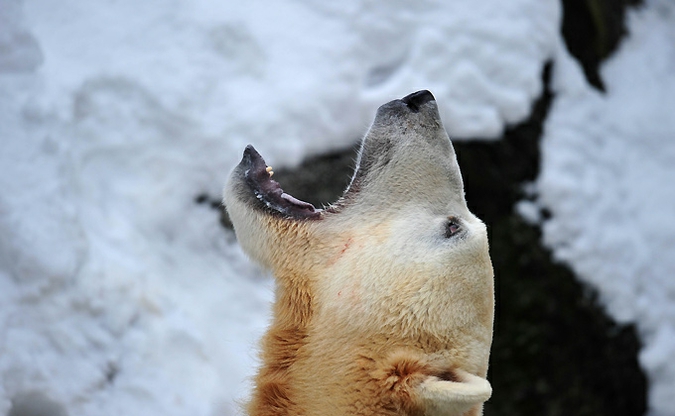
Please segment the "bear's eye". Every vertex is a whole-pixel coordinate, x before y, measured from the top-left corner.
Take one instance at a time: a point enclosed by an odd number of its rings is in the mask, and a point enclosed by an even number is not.
[[[459,222],[455,217],[450,217],[447,222],[446,224],[445,231],[445,238],[449,238],[457,234],[461,229]]]

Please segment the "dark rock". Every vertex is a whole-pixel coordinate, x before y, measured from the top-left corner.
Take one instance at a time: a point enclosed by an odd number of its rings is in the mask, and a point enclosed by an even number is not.
[[[485,405],[485,415],[643,415],[646,409],[647,382],[637,360],[640,344],[633,326],[618,326],[598,303],[595,291],[579,282],[568,267],[553,260],[550,250],[542,245],[540,228],[529,224],[514,212],[514,204],[528,197],[523,190],[523,185],[536,179],[539,169],[539,144],[543,124],[553,97],[548,86],[551,65],[547,65],[543,74],[545,90],[541,98],[535,102],[529,119],[508,129],[498,142],[455,141],[455,147],[465,181],[467,200],[472,211],[486,222],[490,236],[492,260],[495,272],[496,296],[495,331],[489,378],[493,387],[493,396]]]
[[[563,12],[562,31],[568,50],[581,64],[588,82],[601,91],[605,91],[605,87],[598,70],[601,62],[615,51],[621,40],[627,33],[625,22],[625,15],[628,7],[642,4],[643,0],[562,0]]]

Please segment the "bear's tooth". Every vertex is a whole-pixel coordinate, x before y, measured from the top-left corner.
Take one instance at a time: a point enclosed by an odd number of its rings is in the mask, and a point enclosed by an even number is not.
[[[267,166],[266,171],[269,175],[271,177],[272,177],[274,173],[272,169],[274,169],[270,166]]]

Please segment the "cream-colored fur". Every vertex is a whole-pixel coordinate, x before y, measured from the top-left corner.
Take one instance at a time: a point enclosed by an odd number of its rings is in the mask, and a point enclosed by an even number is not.
[[[330,208],[305,215],[295,207],[277,209],[275,197],[265,195],[249,177],[261,171],[250,160],[261,160],[254,150],[247,149],[241,164],[234,170],[224,190],[224,201],[241,245],[252,258],[273,271],[277,284],[274,320],[262,343],[262,363],[248,410],[251,415],[473,415],[482,413],[482,403],[490,397],[491,389],[486,377],[492,333],[493,307],[493,279],[485,225],[468,211],[454,151],[439,117],[435,101],[429,92],[422,91],[382,106],[363,142],[355,175],[343,198]]]

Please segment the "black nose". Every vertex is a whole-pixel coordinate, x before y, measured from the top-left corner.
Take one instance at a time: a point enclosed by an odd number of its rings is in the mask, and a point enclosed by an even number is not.
[[[427,90],[423,90],[410,94],[400,100],[404,103],[414,112],[418,112],[420,106],[430,101],[435,101],[435,99],[431,92]]]

